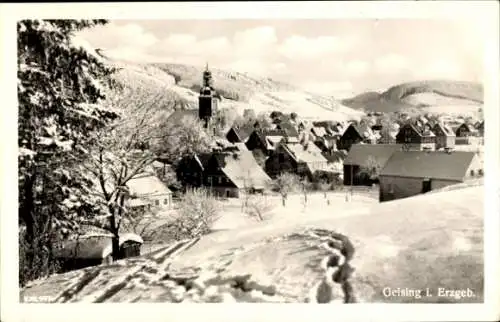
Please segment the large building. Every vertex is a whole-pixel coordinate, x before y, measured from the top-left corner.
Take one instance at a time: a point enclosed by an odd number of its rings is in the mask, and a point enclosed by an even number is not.
[[[402,145],[398,144],[353,144],[343,163],[343,173],[344,185],[371,185],[375,179],[369,178],[369,173],[374,173],[379,172],[384,166],[393,153],[402,149]],[[377,168],[372,171],[373,167]]]
[[[379,176],[380,186],[380,201],[387,201],[409,197],[424,193],[451,185],[461,183],[471,179],[475,179],[483,176],[483,170],[482,165],[477,155],[473,152],[467,152],[459,151],[453,152],[431,151],[395,151],[386,163]]]

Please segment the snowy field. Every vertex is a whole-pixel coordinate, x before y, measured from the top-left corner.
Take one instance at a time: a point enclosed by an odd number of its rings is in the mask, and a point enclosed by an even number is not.
[[[259,196],[250,198],[249,203],[257,201],[268,209],[263,214],[264,220],[260,221],[246,213],[243,206],[244,198],[232,198],[219,201],[221,210],[220,217],[214,224],[212,228],[214,232],[210,236],[216,236],[220,233],[233,230],[254,229],[271,229],[276,226],[301,225],[320,220],[333,219],[362,213],[369,207],[378,204],[378,189],[364,191],[344,192],[329,192],[325,195],[321,192],[312,192],[307,195],[307,203],[304,202],[304,197],[301,193],[288,196],[285,206],[282,205],[281,196],[277,195]],[[167,241],[159,240],[145,241],[141,251],[146,254],[164,246]],[[149,228],[153,230],[167,223],[171,217],[175,214],[175,210],[160,215]]]

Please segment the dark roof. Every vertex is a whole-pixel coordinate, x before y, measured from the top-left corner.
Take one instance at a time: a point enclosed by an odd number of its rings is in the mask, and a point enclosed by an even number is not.
[[[469,123],[463,123],[457,127],[457,131],[458,129],[459,128],[465,126],[468,130],[468,131],[472,132],[476,132],[477,130],[474,126],[473,124]]]
[[[230,130],[233,130],[239,138],[243,141],[247,139],[253,131],[255,129],[253,125],[249,124],[242,125],[244,126],[233,125]]]
[[[221,169],[222,172],[239,188],[251,187],[258,188],[264,188],[271,180],[269,177],[259,165],[255,159],[251,151],[238,151],[240,152],[227,153],[223,152],[217,153],[213,155]]]
[[[299,134],[297,130],[293,124],[289,122],[285,121],[283,121],[278,125],[277,126],[278,128],[285,131],[287,135],[287,136],[294,137],[298,137]]]
[[[415,122],[409,122],[401,126],[400,130],[409,126],[420,136],[435,136],[435,134],[431,130],[427,129],[430,128],[430,125],[420,125]]]
[[[167,122],[172,122],[176,124],[180,123],[184,117],[188,117],[198,119],[199,117],[199,113],[198,109],[180,109],[175,111],[170,114],[167,120]]]
[[[340,151],[322,152],[323,157],[329,162],[336,162],[343,161],[346,157],[346,153],[344,150],[340,150]]]
[[[344,161],[344,165],[364,165],[369,157],[373,157],[376,161],[382,168],[386,163],[387,161],[395,151],[401,151],[403,145],[399,144],[353,144],[351,148]]]
[[[458,151],[454,152],[428,151],[395,151],[387,162],[385,166],[381,171],[380,176],[395,176],[421,178],[426,178],[461,181],[464,177],[468,168],[475,157],[475,152],[470,152]]]
[[[193,157],[200,165],[204,170],[207,166],[209,161],[212,156],[212,153],[198,153],[197,155],[196,153]]]

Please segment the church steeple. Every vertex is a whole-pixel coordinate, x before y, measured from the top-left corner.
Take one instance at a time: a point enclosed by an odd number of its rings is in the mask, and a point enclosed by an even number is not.
[[[203,75],[202,86],[200,90],[199,101],[199,118],[203,121],[205,128],[211,127],[211,120],[215,113],[217,109],[217,95],[215,90],[213,86],[213,81],[212,74],[208,67],[208,63],[207,61]]]

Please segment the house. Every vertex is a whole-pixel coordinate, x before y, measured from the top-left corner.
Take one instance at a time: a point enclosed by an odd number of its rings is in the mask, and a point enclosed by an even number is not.
[[[287,140],[283,140],[278,146],[273,154],[266,161],[265,170],[271,177],[275,177],[285,172],[297,174],[298,176],[312,178],[312,177],[316,171],[324,171],[333,170],[333,167],[323,155],[321,150],[312,142],[300,142]]]
[[[483,171],[481,163],[477,155],[473,152],[456,151],[452,152],[434,151],[396,151],[391,156],[381,171],[379,176],[380,186],[380,193],[379,198],[381,202],[386,201],[414,196],[423,193],[483,176]]]
[[[203,186],[204,178],[204,172],[207,166],[208,162],[212,155],[212,153],[198,153],[200,154],[195,154],[182,158],[179,163],[176,170],[177,180],[181,182],[185,187],[199,187]]]
[[[455,145],[455,134],[452,129],[448,126],[444,124],[440,123],[436,123],[432,130],[435,135],[435,148],[436,150],[443,149],[449,149],[454,147]]]
[[[157,176],[150,173],[142,173],[135,176],[127,182],[127,186],[130,192],[130,198],[127,205],[131,208],[150,208],[151,206],[158,207],[162,209],[167,209],[172,207],[172,192],[166,186]]]
[[[456,138],[455,139],[455,144],[458,145],[467,145],[472,143],[474,137],[478,136],[479,132],[478,131],[474,126],[474,125],[470,123],[464,122],[457,127],[455,131]]]
[[[232,143],[244,143],[255,129],[254,125],[247,124],[242,126],[237,125],[233,125],[228,131],[226,135],[227,140]]]
[[[252,151],[256,149],[260,149],[264,155],[269,156],[283,138],[288,136],[284,130],[273,130],[257,129],[252,132],[247,140],[246,145],[248,150]]]
[[[463,123],[457,128],[455,133],[456,137],[465,137],[476,136],[478,132],[477,130],[472,124],[468,123]]]
[[[337,143],[337,148],[340,150],[345,150],[349,151],[349,150],[353,144],[357,144],[358,143],[363,142],[364,138],[360,130],[356,125],[352,124],[350,124],[339,139]]]
[[[107,264],[112,262],[112,235],[104,232],[102,233],[89,233],[79,236],[73,240],[66,241],[60,244],[55,245],[53,251],[53,255],[57,261],[61,264],[61,268],[63,272],[71,271],[91,266]],[[119,258],[121,259],[140,256],[140,251],[143,241],[141,237],[132,233],[124,233],[119,236],[120,255]]]
[[[297,137],[299,136],[299,132],[297,127],[290,121],[280,121],[276,126],[276,130],[283,131],[285,132],[286,136],[291,137]],[[305,128],[305,124],[301,122],[300,124],[299,122],[299,128],[300,126],[303,130]]]
[[[413,150],[435,150],[435,134],[431,130],[428,124],[420,126],[418,122],[409,122],[400,127],[399,131],[396,137],[396,144],[403,144],[406,149]]]
[[[312,126],[310,131],[314,136],[317,139],[323,138],[327,133],[325,127],[317,126]]]
[[[368,172],[362,171],[370,167],[375,167],[376,169],[370,171],[373,173],[380,172],[393,153],[402,149],[402,145],[398,144],[378,144],[374,145],[366,144],[354,144],[351,148],[343,162],[343,175],[344,185],[370,185],[378,178],[370,178]]]
[[[271,179],[258,164],[251,151],[239,151],[237,152],[214,152],[208,161],[204,173],[204,180],[203,184],[216,194],[228,198],[238,198],[247,193],[263,192],[270,183]]]

